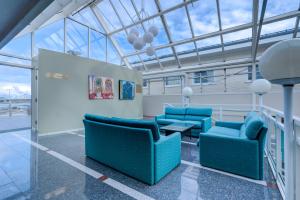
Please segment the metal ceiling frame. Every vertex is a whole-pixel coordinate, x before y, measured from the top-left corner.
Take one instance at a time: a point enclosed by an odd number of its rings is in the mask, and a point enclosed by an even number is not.
[[[195,41],[201,40],[218,36],[221,34],[225,34],[239,31],[247,29],[252,28],[252,22],[251,22],[244,24],[228,28],[224,29],[221,31],[217,31],[201,35],[197,36],[196,36],[193,38],[185,39],[170,43],[171,44],[166,44],[157,46],[153,49],[157,50],[170,47],[188,43]],[[287,13],[286,13],[267,18],[265,18],[262,24],[264,25],[292,18],[300,16],[300,11],[292,11]],[[131,53],[124,56],[127,57],[135,55],[139,53],[145,53],[145,51],[143,50],[137,53]]]
[[[222,23],[221,16],[220,5],[219,0],[216,0],[216,4],[217,10],[218,19],[219,31],[223,32],[222,31]],[[221,33],[220,36],[221,46],[222,52],[223,62],[227,61],[226,60],[225,55],[224,40],[223,37],[223,33]]]
[[[161,20],[163,24],[164,29],[166,33],[167,37],[169,41],[169,44],[172,44],[173,43],[172,39],[167,23],[165,16],[166,15],[160,15]],[[178,65],[178,68],[181,68],[182,65],[181,64],[177,54],[176,50],[174,46],[171,46],[172,51],[176,61]],[[161,8],[160,2],[159,0],[155,0],[155,3],[157,8],[160,13],[162,9]]]
[[[111,37],[107,35],[109,29],[108,29],[107,25],[104,20],[99,10],[96,6],[96,4],[91,4],[90,7],[92,11],[96,18],[103,28],[107,36],[107,38],[109,38],[112,43],[112,44],[115,48],[121,59],[125,64],[128,68],[132,69],[132,67],[128,61],[128,60],[125,56],[124,58],[124,54],[118,43]]]

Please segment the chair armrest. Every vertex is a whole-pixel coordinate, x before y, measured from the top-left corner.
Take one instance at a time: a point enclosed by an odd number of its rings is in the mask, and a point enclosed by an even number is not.
[[[180,135],[179,131],[168,136],[161,136],[159,140],[158,141],[154,143],[154,158],[155,162],[154,169],[155,182],[157,182],[173,169],[180,164],[181,160],[181,133]]]
[[[217,121],[215,125],[217,126],[229,128],[240,130],[241,126],[245,123],[239,122],[229,122],[221,121]]]
[[[163,114],[161,115],[159,115],[155,116],[155,121],[157,121],[157,119],[165,119],[165,115]]]
[[[202,121],[202,132],[206,132],[211,128],[212,122],[211,117],[206,117],[208,118],[204,118],[200,121]]]

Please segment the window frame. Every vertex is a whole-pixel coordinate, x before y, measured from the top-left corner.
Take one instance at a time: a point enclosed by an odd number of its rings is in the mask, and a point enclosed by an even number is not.
[[[181,86],[182,82],[182,80],[181,76],[167,76],[169,77],[164,77],[164,86],[167,87],[176,87]],[[179,83],[177,84],[168,85],[167,83],[168,81],[169,78],[175,78],[178,77]],[[169,81],[173,81],[171,80],[169,80]]]
[[[196,72],[197,73],[203,74],[202,73],[206,72],[206,73],[210,71],[211,73],[212,71],[211,79],[212,77],[212,81],[211,82],[208,78],[207,81],[208,82],[202,82],[202,80],[203,78],[198,77],[200,81],[201,82],[197,83],[194,81],[198,78],[193,78],[192,81],[192,85],[213,85],[215,84],[215,80],[214,73],[215,75],[215,70],[205,70],[203,71],[199,71],[193,72],[193,76],[196,76]],[[206,76],[208,76],[207,74]]]

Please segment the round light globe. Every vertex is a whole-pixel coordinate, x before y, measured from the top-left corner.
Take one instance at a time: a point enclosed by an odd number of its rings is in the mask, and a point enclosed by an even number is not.
[[[152,33],[155,38],[158,34],[158,28],[155,26],[153,25],[149,27],[148,31]]]
[[[259,95],[261,95],[266,94],[269,90],[270,92],[271,87],[271,83],[268,80],[264,79],[258,79],[254,81],[253,81],[251,85],[250,86],[250,87],[252,91],[253,92]]]
[[[153,34],[151,32],[147,32],[143,35],[143,39],[145,43],[151,43],[153,40]]]
[[[132,28],[129,32],[129,34],[134,34],[137,38],[139,35],[139,33],[137,29],[136,28]]]
[[[146,54],[149,56],[153,56],[155,52],[154,48],[150,46],[146,48]]]
[[[145,42],[144,42],[143,38],[138,38],[134,41],[133,45],[136,50],[140,50],[145,46]]]
[[[193,93],[193,91],[191,87],[184,87],[182,91],[183,96],[188,97],[190,97]]]
[[[300,83],[300,39],[289,39],[291,40],[286,40],[275,44],[266,50],[262,55],[259,63],[260,71],[264,78],[268,79],[270,81],[275,84],[288,85],[292,85]]]
[[[127,38],[128,42],[131,44],[135,43],[134,42],[137,38],[138,37],[134,34],[132,33],[128,35]]]

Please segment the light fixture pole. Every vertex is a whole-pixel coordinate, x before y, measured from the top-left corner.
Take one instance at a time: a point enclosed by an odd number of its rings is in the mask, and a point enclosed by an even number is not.
[[[263,77],[269,80],[273,83],[283,85],[284,101],[284,141],[285,185],[285,199],[290,200],[300,199],[296,196],[295,187],[296,189],[295,179],[296,173],[295,168],[295,164],[296,138],[293,129],[293,89],[294,85],[300,83],[300,39],[292,39],[277,43],[266,50],[262,55],[260,59],[259,67]]]

